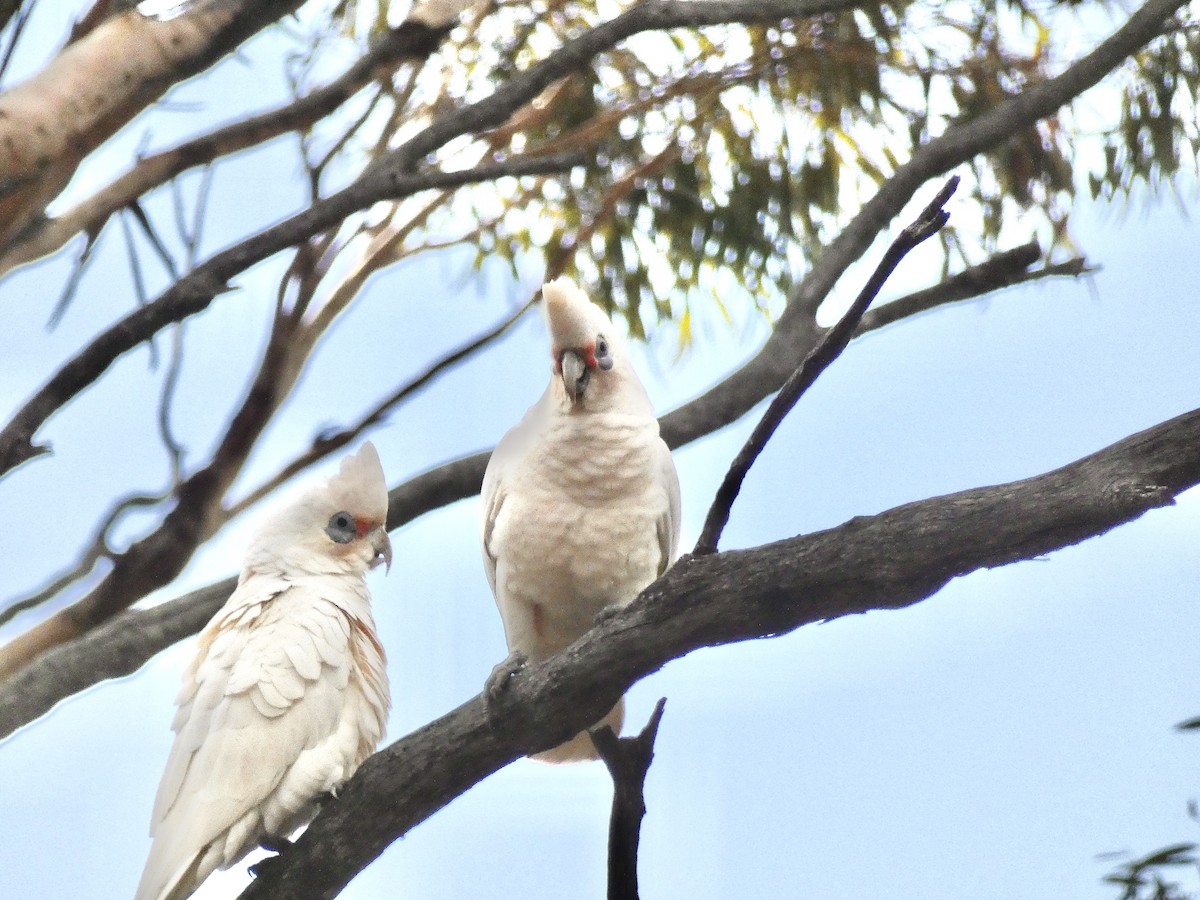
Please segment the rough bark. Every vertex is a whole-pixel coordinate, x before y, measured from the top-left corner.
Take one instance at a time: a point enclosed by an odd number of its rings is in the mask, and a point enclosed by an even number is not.
[[[609,831],[607,900],[640,900],[637,867],[641,824],[646,812],[644,793],[644,785],[653,757],[654,744],[667,698],[660,698],[645,727],[634,737],[618,738],[607,725],[591,731],[593,741],[613,780],[613,796]]]
[[[467,789],[516,758],[550,748],[597,719],[638,679],[699,648],[788,633],[802,626],[875,610],[900,609],[929,598],[957,575],[1037,557],[1100,534],[1171,502],[1179,493],[1200,483],[1200,410],[1194,410],[1058,469],[1026,480],[965,491],[901,506],[875,516],[854,518],[839,527],[754,548],[680,560],[626,608],[604,615],[595,627],[558,656],[522,670],[513,678],[501,708],[489,708],[482,694],[371,757],[299,839],[242,894],[243,900],[331,898],[393,842]]]
[[[41,216],[47,205],[65,187],[84,158],[177,83],[208,68],[262,28],[297,9],[304,0],[202,0],[189,6],[181,15],[159,20],[129,8],[109,17],[66,46],[41,72],[0,95],[0,247]]]
[[[47,713],[58,702],[101,681],[131,674],[158,652],[200,630],[232,592],[236,579],[228,578],[146,610],[125,612],[84,636],[47,651],[0,685],[0,739]],[[490,452],[484,451],[437,466],[390,490],[388,525],[389,532],[447,504],[478,494]],[[1027,245],[965,272],[947,289],[934,288],[932,293],[947,303],[979,295],[962,293],[962,282],[972,283],[981,294],[1033,276],[1026,268],[1038,257]],[[897,317],[884,314],[893,304],[868,312],[858,330],[859,335],[897,321]],[[914,304],[904,297],[896,301],[918,313],[930,309],[930,295],[922,294]],[[822,333],[815,328],[807,333],[814,345]]]
[[[858,3],[840,0],[645,0],[612,20],[572,40],[543,61],[503,84],[491,96],[447,113],[418,134],[368,167],[355,182],[295,215],[215,255],[182,278],[152,302],[113,324],[53,375],[0,432],[0,477],[22,464],[48,451],[33,440],[43,423],[71,399],[94,383],[116,360],[169,325],[203,311],[220,294],[227,291],[229,281],[252,266],[341,222],[348,216],[379,201],[411,195],[418,164],[456,137],[497,127],[556,80],[583,67],[594,57],[629,36],[651,30],[729,23],[773,22],[789,16],[803,17],[855,7]]]
[[[999,146],[1009,135],[1074,98],[1160,32],[1164,19],[1183,4],[1174,0],[1150,0],[1108,39],[1056,78],[999,105],[990,113],[927,143],[877,194],[818,259],[808,277],[798,285],[781,320],[763,350],[732,377],[662,420],[664,437],[675,447],[726,425],[779,386],[820,335],[814,319],[815,309],[841,274],[904,205],[911,194],[900,187],[918,185],[976,153]],[[54,376],[21,410],[0,435],[0,473],[36,454],[32,436],[49,415],[103,374],[111,362],[168,323],[206,307],[228,277],[301,236],[311,234],[348,213],[357,201],[345,191],[217,256],[172,287],[162,298],[113,326]],[[610,23],[581,37],[480,103],[486,105],[500,95],[504,102],[485,114],[500,122],[551,79],[581,64],[580,46],[594,53],[628,33],[661,25],[664,13],[675,16],[674,24],[706,24],[724,14],[771,17],[785,10],[810,12],[821,4],[791,3],[756,4],[748,13],[746,3],[644,3]],[[487,457],[486,452],[440,467],[399,489],[397,518],[469,495],[477,489]],[[43,691],[31,706],[0,687],[0,734],[22,725],[29,710],[45,710],[63,696]],[[474,104],[435,124],[446,140],[468,128],[486,126]],[[427,131],[397,151],[372,178],[391,179],[413,151],[428,144]],[[77,642],[81,667],[91,657],[87,644]],[[220,598],[211,593],[205,597],[215,610]]]

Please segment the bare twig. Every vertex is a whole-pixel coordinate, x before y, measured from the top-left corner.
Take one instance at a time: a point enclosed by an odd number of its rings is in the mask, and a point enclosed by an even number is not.
[[[7,44],[0,59],[0,82],[2,82],[18,43],[30,18],[33,8],[32,0],[23,6],[22,0],[5,0],[0,6],[0,30],[7,26],[10,21],[16,14],[17,18]]]
[[[355,440],[367,429],[385,420],[397,405],[415,394],[438,376],[466,360],[510,330],[534,304],[536,297],[528,301],[515,312],[486,332],[452,351],[428,367],[423,373],[396,390],[355,423],[328,434],[317,437],[306,451],[293,459],[269,479],[227,509],[225,515],[231,519],[259,501],[300,472]]]
[[[1161,24],[1185,4],[1183,0],[1148,0],[1107,38],[1057,76],[1010,97],[977,118],[949,127],[943,134],[920,146],[822,251],[807,274],[792,290],[786,307],[762,350],[714,389],[669,414],[662,422],[662,436],[672,446],[686,443],[736,420],[776,389],[788,375],[816,329],[815,312],[850,265],[856,262],[926,181],[943,176],[975,155],[992,149],[1090,89],[1131,54],[1159,35]]]
[[[781,635],[806,625],[874,610],[903,609],[933,595],[954,578],[976,570],[1040,556],[1101,533],[1173,502],[1175,496],[1200,482],[1200,413],[1197,409],[1049,473],[1003,485],[970,490],[905,505],[877,515],[856,518],[839,527],[754,548],[680,559],[664,576],[561,653],[523,669],[510,683],[511,699],[502,718],[490,715],[482,694],[370,757],[296,842],[242,894],[242,900],[330,898],[398,838],[509,761],[552,747],[600,718],[635,681],[694,650],[732,642]]]
[[[20,11],[26,0],[0,0],[0,30],[6,28],[14,16]]]
[[[74,298],[88,265],[91,261],[95,250],[99,242],[99,236],[89,233],[60,296],[53,308],[46,324],[47,330],[53,331],[61,321]]]
[[[652,761],[654,744],[667,699],[660,697],[646,725],[636,737],[618,738],[608,725],[589,731],[594,744],[613,780],[614,792],[610,819],[607,899],[612,900],[639,900],[637,868],[641,823],[646,811],[644,796],[645,779]]]
[[[157,415],[157,425],[160,439],[167,453],[171,469],[171,488],[177,487],[181,479],[184,452],[184,448],[175,435],[171,423],[171,410],[174,396],[182,369],[185,330],[187,323],[182,322],[175,325],[171,334],[170,358],[160,394]]]
[[[95,530],[91,541],[74,566],[55,577],[47,584],[33,594],[12,603],[0,611],[0,626],[6,623],[21,613],[28,611],[54,598],[64,589],[86,577],[101,559],[113,559],[114,553],[110,545],[110,535],[117,522],[128,509],[149,507],[162,503],[171,495],[167,492],[159,495],[133,494],[119,499],[102,518]]]
[[[0,433],[0,477],[18,465],[49,451],[48,447],[34,445],[31,438],[44,421],[66,402],[100,377],[115,360],[173,322],[180,321],[206,308],[219,293],[230,291],[227,281],[257,262],[340,223],[347,216],[370,203],[385,199],[398,199],[424,190],[439,189],[508,176],[540,175],[567,171],[582,162],[578,155],[529,159],[518,157],[465,170],[449,172],[434,171],[388,179],[386,185],[357,182],[304,211],[209,259],[173,284],[160,297],[113,324],[66,364],[29,400]]]
[[[971,267],[932,286],[872,308],[865,313],[856,334],[862,334],[934,309],[941,306],[975,298],[1004,288],[1052,277],[1076,277],[1096,271],[1083,258],[1078,257],[1059,263],[1045,265],[1031,272],[1030,267],[1041,257],[1041,249],[1036,241],[1002,252],[980,264]]]
[[[154,227],[149,217],[139,202],[135,199],[127,207],[149,242],[162,263],[165,269],[174,280],[180,276],[175,262],[169,251]]]
[[[803,394],[847,346],[867,308],[901,260],[913,249],[941,229],[950,215],[942,208],[958,186],[959,178],[953,176],[918,217],[897,236],[851,306],[834,327],[830,328],[779,390],[745,444],[736,456],[715,496],[693,554],[699,556],[715,553],[720,536],[728,520],[731,509],[747,473],[783,420]]]
[[[1158,34],[1160,22],[1183,4],[1172,0],[1151,0],[1102,43],[1055,78],[998,104],[992,111],[923,145],[816,260],[808,276],[798,285],[766,345],[749,363],[705,394],[661,419],[662,437],[676,448],[728,424],[780,385],[819,336],[812,313],[833,284],[926,179],[943,173],[972,154],[991,149],[1016,131],[1079,96],[1128,55]],[[186,607],[175,600],[156,608],[158,615],[143,634],[135,618],[118,634],[104,629],[105,638],[76,640],[72,658],[53,656],[57,668],[39,660],[11,683],[24,686],[17,693],[0,686],[0,707],[11,711],[0,716],[0,736],[38,717],[60,699],[109,676],[115,653],[123,666],[135,666],[201,625],[221,603],[221,584],[194,593],[204,599]],[[478,492],[488,457],[484,451],[434,468],[390,491],[389,528],[396,527],[441,506]],[[90,358],[74,361],[81,369],[61,373],[28,405],[34,407],[33,419],[15,419],[0,436],[0,472],[25,459],[20,446],[33,453],[31,439],[38,423],[103,371],[123,350],[110,335]],[[220,285],[213,279],[225,269],[213,266],[182,288],[170,292],[171,301],[203,308],[212,298],[192,295]],[[239,255],[254,254],[244,247],[232,249],[220,266],[234,266]],[[160,313],[162,323],[179,313],[173,309]]]

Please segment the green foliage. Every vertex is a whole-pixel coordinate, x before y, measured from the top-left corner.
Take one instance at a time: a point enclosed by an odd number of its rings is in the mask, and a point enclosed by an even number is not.
[[[1192,900],[1193,896],[1172,879],[1174,873],[1170,870],[1186,867],[1197,868],[1198,862],[1195,853],[1197,845],[1189,843],[1182,843],[1160,849],[1144,857],[1125,862],[1104,878],[1105,882],[1122,888],[1118,900]]]
[[[729,297],[749,297],[755,311],[776,311],[791,282],[883,182],[926,141],[958,123],[968,122],[1059,72],[1124,20],[1123,6],[1104,0],[1054,4],[993,0],[949,4],[900,0],[769,28],[736,26],[636,36],[557,86],[495,133],[443,155],[446,164],[464,165],[489,156],[582,151],[590,162],[567,177],[503,181],[462,190],[426,222],[428,232],[453,235],[476,248],[479,259],[543,260],[548,271],[575,273],[640,336],[664,320],[678,321],[681,343],[687,343],[696,311],[717,308],[726,318],[749,311],[729,309]],[[1094,197],[1129,197],[1141,184],[1156,188],[1197,172],[1200,26],[1180,23],[1074,107],[1023,132],[972,164],[952,231],[942,243],[947,255],[976,259],[1002,241],[1067,241],[1076,185],[1086,184]],[[616,15],[623,6],[608,0],[536,0],[479,6],[453,34],[437,61],[397,82],[399,111],[390,117],[394,141],[447,105],[474,100],[555,50],[566,39]],[[378,22],[379,0],[358,0],[373,5],[359,17]],[[356,4],[342,0],[341,18],[348,21]]]
[[[1173,31],[1147,49],[1126,74],[1118,121],[1103,137],[1103,165],[1089,176],[1089,186],[1093,197],[1129,196],[1140,183],[1156,188],[1165,184],[1174,185],[1176,176],[1182,173],[1197,175],[1200,146],[1200,25]]]

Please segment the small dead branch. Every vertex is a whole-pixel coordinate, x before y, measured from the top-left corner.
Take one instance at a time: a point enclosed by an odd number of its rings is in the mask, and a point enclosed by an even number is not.
[[[922,213],[897,236],[856,299],[837,324],[826,333],[782,386],[731,465],[716,495],[693,553],[695,557],[715,553],[720,536],[728,520],[731,509],[747,473],[783,420],[799,399],[850,342],[867,308],[897,266],[910,251],[940,230],[950,216],[943,208],[958,185],[959,177],[952,176]]]

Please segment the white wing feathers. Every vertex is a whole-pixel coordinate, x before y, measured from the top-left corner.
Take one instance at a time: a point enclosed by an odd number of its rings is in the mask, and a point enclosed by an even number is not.
[[[251,574],[201,635],[198,656],[185,677],[173,728],[177,733],[154,807],[151,834],[155,839],[136,900],[161,900],[186,896],[213,870],[234,863],[266,836],[285,836],[312,816],[314,799],[337,788],[372,751],[382,735],[389,703],[382,650],[375,637],[365,584],[332,577],[292,579]]]
[[[665,490],[667,503],[658,521],[657,532],[660,554],[660,560],[657,575],[661,576],[675,560],[678,554],[679,534],[681,526],[681,491],[676,468],[670,451],[664,441],[657,446],[660,466],[659,479]]]

